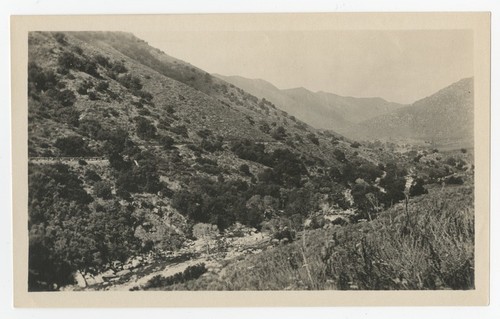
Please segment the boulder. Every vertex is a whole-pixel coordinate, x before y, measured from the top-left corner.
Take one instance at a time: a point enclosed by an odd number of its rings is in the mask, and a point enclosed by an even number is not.
[[[328,216],[324,216],[324,219],[328,221],[333,225],[345,225],[349,223],[349,221],[346,217],[339,215],[326,215]]]
[[[117,276],[123,276],[128,274],[132,272],[131,271],[127,269],[123,269],[125,270],[122,270],[116,273]]]
[[[87,286],[86,281],[84,277],[80,272],[76,272],[74,276],[74,278],[76,282],[79,287],[84,288]]]
[[[139,261],[138,257],[137,259],[133,259],[130,264],[131,266],[131,268],[135,268],[139,267],[142,263],[140,259]]]

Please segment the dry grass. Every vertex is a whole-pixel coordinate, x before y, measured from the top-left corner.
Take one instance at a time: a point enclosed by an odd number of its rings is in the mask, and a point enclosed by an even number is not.
[[[474,225],[473,188],[469,186],[461,186],[434,190],[429,194],[410,200],[408,208],[403,205],[398,205],[383,213],[374,221],[323,230],[307,231],[306,237],[291,244],[271,248],[257,255],[251,255],[239,261],[232,262],[218,275],[213,273],[204,275],[201,279],[170,287],[177,290],[276,290],[331,289],[347,290],[351,289],[374,290],[474,289]]]

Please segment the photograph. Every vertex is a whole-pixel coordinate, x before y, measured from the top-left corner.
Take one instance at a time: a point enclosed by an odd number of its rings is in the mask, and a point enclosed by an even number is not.
[[[385,293],[450,293],[476,304],[487,302],[488,248],[489,137],[489,71],[483,64],[489,62],[489,42],[489,15],[480,13],[444,14],[414,15],[419,24],[431,21],[428,28],[405,25],[405,14],[359,14],[354,17],[359,24],[342,25],[352,16],[328,14],[175,15],[94,17],[14,17],[12,26],[19,26],[19,63],[12,76],[19,79],[20,113],[25,125],[18,149],[22,157],[12,157],[20,169],[23,195],[15,221],[22,267],[16,269],[23,296],[78,297],[92,292],[102,297],[125,291],[129,301],[141,293],[169,296],[187,292],[272,294],[274,299],[287,293],[320,292],[322,303],[329,303],[327,294],[342,292],[372,294]],[[447,20],[465,25],[434,27],[432,22]],[[399,28],[374,22],[392,20],[403,22]]]

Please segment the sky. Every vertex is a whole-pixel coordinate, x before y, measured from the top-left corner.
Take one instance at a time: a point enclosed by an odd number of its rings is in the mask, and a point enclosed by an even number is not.
[[[303,87],[315,92],[323,91],[345,96],[364,97],[381,97],[389,101],[408,104],[427,96],[463,78],[473,76],[473,33],[467,30],[320,30],[217,30],[204,30],[200,28],[183,30],[179,28],[172,30],[144,28],[145,29],[131,31],[137,36],[172,56],[190,63],[210,73],[216,73],[224,75],[237,75],[248,78],[266,80],[281,89]]]

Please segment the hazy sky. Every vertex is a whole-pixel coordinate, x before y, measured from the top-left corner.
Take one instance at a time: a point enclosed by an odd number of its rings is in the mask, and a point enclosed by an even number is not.
[[[249,78],[260,78],[268,81],[280,88],[304,87],[313,91],[325,91],[347,96],[364,97],[378,96],[394,102],[409,103],[429,95],[459,79],[473,75],[473,40],[471,31],[461,30],[383,31],[333,31],[329,30],[295,31],[267,31],[263,30],[237,31],[205,31],[197,29],[193,31],[177,30],[148,30],[132,31],[137,36],[170,55],[190,63],[210,73],[218,73],[224,75],[238,75]]]

